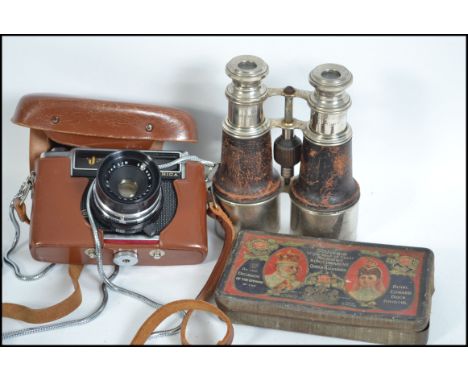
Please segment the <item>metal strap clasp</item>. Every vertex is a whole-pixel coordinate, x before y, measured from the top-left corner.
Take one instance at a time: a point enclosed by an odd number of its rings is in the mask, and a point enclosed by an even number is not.
[[[14,197],[12,201],[13,204],[15,201],[19,201],[20,204],[23,204],[33,187],[35,182],[36,174],[33,170],[20,187],[19,191],[17,193]]]

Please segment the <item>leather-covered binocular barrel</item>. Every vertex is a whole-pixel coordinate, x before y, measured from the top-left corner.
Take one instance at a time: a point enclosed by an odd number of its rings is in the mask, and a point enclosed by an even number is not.
[[[265,118],[263,111],[263,102],[268,97],[267,89],[261,80],[268,74],[268,66],[263,60],[254,56],[239,56],[231,60],[226,67],[226,72],[233,82],[226,87],[226,95],[229,101],[228,115],[224,122],[223,129],[221,163],[214,177],[213,182],[215,193],[219,201],[232,220],[236,228],[262,229],[275,232],[279,230],[279,220],[278,197],[280,192],[281,182],[278,172],[273,167],[271,137],[269,120]]]
[[[223,126],[223,141],[221,163],[213,180],[215,194],[237,229],[256,229],[272,232],[279,231],[279,213],[278,196],[281,191],[288,192],[291,200],[291,231],[301,235],[353,240],[356,236],[357,218],[357,207],[360,194],[359,187],[352,174],[351,128],[347,122],[346,113],[352,102],[345,90],[352,82],[352,75],[345,67],[335,64],[322,64],[310,72],[309,80],[315,91],[296,90],[290,86],[279,89],[266,87],[262,82],[268,73],[268,65],[258,57],[245,55],[233,58],[226,66],[226,72],[233,82],[227,86],[228,114]],[[263,102],[270,96],[282,96],[285,100],[284,119],[267,119],[263,113]],[[311,109],[310,121],[301,121],[293,118],[293,100],[296,96],[305,99]],[[274,146],[274,158],[281,166],[281,178],[273,166],[270,130],[274,127],[282,128],[282,135],[276,139]],[[294,177],[294,165],[301,160],[299,176]],[[295,128],[303,131],[303,143],[294,133]]]

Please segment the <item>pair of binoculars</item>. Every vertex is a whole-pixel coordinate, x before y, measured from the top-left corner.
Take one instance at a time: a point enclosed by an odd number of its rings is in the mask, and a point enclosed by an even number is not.
[[[223,125],[221,162],[213,178],[213,190],[217,200],[228,214],[237,230],[248,229],[277,232],[280,227],[279,193],[288,192],[291,202],[291,231],[298,235],[354,240],[356,233],[360,189],[352,174],[352,130],[347,121],[347,111],[351,105],[351,99],[345,90],[352,82],[352,74],[343,66],[335,64],[321,64],[310,72],[309,82],[315,89],[311,91],[296,89],[290,86],[283,88],[269,88],[262,82],[268,73],[268,66],[259,56],[243,55],[233,58],[226,66],[226,73],[233,81],[225,88],[228,101],[228,114]],[[274,96],[283,96],[285,102],[283,119],[269,119],[264,116],[263,102]],[[310,121],[303,121],[293,118],[293,100],[297,97],[306,100],[311,110]],[[276,139],[272,151],[271,128],[282,128],[282,134]],[[273,167],[273,150],[275,162],[281,166],[281,175]],[[294,176],[294,166],[300,162],[299,176]],[[297,128],[303,131],[303,140],[294,134]]]

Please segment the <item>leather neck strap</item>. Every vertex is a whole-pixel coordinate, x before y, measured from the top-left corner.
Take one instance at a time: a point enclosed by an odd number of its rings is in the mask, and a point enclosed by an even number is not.
[[[220,255],[209,278],[195,300],[180,300],[169,303],[160,308],[147,319],[137,332],[131,343],[133,345],[143,345],[159,324],[172,314],[181,311],[187,311],[182,322],[181,331],[181,344],[189,345],[186,335],[187,324],[194,310],[201,310],[215,314],[227,324],[226,336],[217,344],[222,345],[231,345],[233,338],[233,327],[231,321],[219,308],[205,301],[211,297],[222,274],[231,250],[235,233],[234,228],[228,217],[218,205],[211,201],[208,206],[208,215],[219,221],[225,232],[225,241]],[[2,303],[2,316],[37,324],[50,322],[66,316],[79,307],[81,303],[81,292],[78,280],[84,265],[69,265],[69,274],[75,289],[73,293],[64,300],[50,307],[39,309],[34,309],[18,304]],[[15,206],[22,220],[29,223],[23,204]]]
[[[34,309],[20,304],[8,303],[2,303],[2,317],[6,317],[30,323],[37,324],[46,323],[57,320],[66,316],[74,311],[81,305],[82,297],[79,281],[78,280],[83,269],[83,265],[75,265],[69,264],[69,275],[73,285],[74,289],[73,293],[57,304],[44,308],[40,308]],[[17,197],[14,201],[14,207],[20,220],[30,225],[30,220],[27,214],[25,204]]]
[[[72,281],[74,288],[74,292],[65,299],[58,303],[49,307],[36,309],[30,308],[24,305],[9,303],[2,303],[2,316],[35,324],[45,323],[57,320],[68,315],[80,306],[82,299],[81,291],[78,279],[83,269],[83,265],[69,265],[69,275]]]
[[[184,345],[189,345],[186,335],[187,325],[193,311],[200,310],[212,313],[216,315],[226,323],[227,329],[226,336],[216,344],[221,345],[231,345],[234,333],[232,323],[225,313],[215,306],[205,301],[211,297],[222,274],[231,251],[235,233],[234,228],[228,217],[224,212],[216,203],[209,202],[208,214],[220,222],[225,232],[225,241],[220,255],[216,263],[210,276],[202,289],[197,296],[195,300],[178,300],[165,305],[153,313],[143,324],[137,332],[130,345],[143,345],[155,329],[167,318],[173,314],[182,311],[187,311],[181,325],[181,343]]]

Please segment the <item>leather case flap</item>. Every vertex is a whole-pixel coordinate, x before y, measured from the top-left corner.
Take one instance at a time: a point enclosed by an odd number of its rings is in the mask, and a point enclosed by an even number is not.
[[[195,122],[188,113],[176,109],[150,105],[109,101],[77,98],[56,95],[40,94],[33,94],[22,97],[12,118],[13,123],[36,130],[41,130],[50,140],[64,145],[77,146],[147,149],[154,147],[156,142],[175,141],[195,142],[197,139]]]

